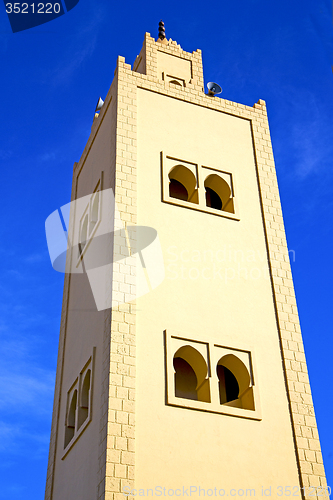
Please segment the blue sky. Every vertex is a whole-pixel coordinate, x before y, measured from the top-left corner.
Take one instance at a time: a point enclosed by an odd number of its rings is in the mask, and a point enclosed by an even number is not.
[[[0,500],[39,500],[44,495],[62,295],[63,276],[53,271],[48,256],[44,231],[44,221],[52,211],[69,201],[73,162],[78,161],[89,135],[95,106],[99,96],[105,97],[112,80],[118,53],[132,64],[142,45],[145,31],[157,36],[158,21],[163,18],[167,36],[177,41],[186,50],[202,49],[205,81],[215,81],[222,85],[224,98],[252,106],[259,98],[266,99],[289,248],[295,251],[296,258],[292,268],[318,424],[328,481],[333,487],[332,386],[333,374],[331,355],[333,342],[331,318],[333,175],[333,40],[332,7],[329,0],[302,0],[271,2],[256,0],[211,3],[199,2],[111,2],[107,0],[80,0],[79,4],[67,14],[51,22],[13,35],[2,4],[0,10],[1,101],[0,150],[3,217],[1,225],[0,342]]]

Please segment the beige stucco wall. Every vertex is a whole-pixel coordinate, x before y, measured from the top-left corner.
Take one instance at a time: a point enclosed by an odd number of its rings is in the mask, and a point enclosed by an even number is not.
[[[103,169],[104,179],[103,189],[113,188],[123,223],[152,226],[158,230],[165,260],[166,278],[160,286],[134,303],[120,303],[112,309],[98,314],[85,276],[66,275],[65,282],[46,494],[45,499],[121,500],[123,488],[174,487],[195,485],[207,488],[255,488],[258,496],[260,487],[295,486],[316,487],[326,485],[288,256],[265,105],[261,100],[251,107],[204,95],[201,52],[186,53],[175,41],[156,42],[147,34],[140,54],[139,75],[119,56],[115,77],[79,162],[74,168],[72,199],[92,193]],[[195,338],[252,351],[256,371],[255,382],[259,393],[262,421],[165,405],[164,329]],[[233,173],[238,221],[162,202],[161,151],[165,155]],[[62,461],[64,417],[67,392],[96,346],[92,420]],[[182,87],[161,80],[158,74],[158,56],[161,51],[192,62],[192,80]],[[115,262],[113,290],[133,274],[130,266],[121,274]]]
[[[207,488],[255,488],[258,493],[261,486],[272,486],[272,491],[281,485],[299,486],[299,481],[291,427],[269,271],[254,156],[250,121],[147,91],[138,89],[138,225],[152,226],[158,230],[165,260],[166,278],[158,288],[137,300],[136,489],[160,485],[172,488],[195,485]],[[255,354],[255,366],[263,420],[258,421],[165,405],[165,371],[163,331],[171,328],[187,338],[215,339],[227,346],[251,346]],[[161,178],[160,151],[168,155],[232,173],[235,179],[235,194],[238,204],[240,222],[165,203],[161,200]],[[244,251],[244,261],[238,256],[234,262],[234,250]],[[257,257],[253,263],[246,260],[253,255]]]
[[[96,498],[99,471],[100,467],[99,455],[101,423],[103,377],[103,360],[105,323],[111,311],[97,311],[95,302],[88,279],[86,274],[70,274],[70,292],[68,297],[66,322],[63,333],[64,337],[63,362],[58,368],[61,373],[61,382],[60,405],[57,428],[57,438],[52,498],[66,500],[77,498],[81,500],[91,500]],[[102,190],[114,186],[115,136],[115,103],[111,103],[103,117],[103,124],[98,123],[101,117],[97,118],[92,128],[91,141],[90,147],[84,153],[74,173],[75,199],[79,199],[91,195],[102,176],[103,180]],[[94,360],[92,398],[92,419],[64,458],[64,439],[67,393],[87,361],[92,355],[94,346],[96,355]],[[71,258],[77,261],[77,250]],[[80,210],[79,206],[76,216],[81,217]],[[110,324],[109,320],[107,334],[109,338]],[[77,222],[74,229],[78,229]]]

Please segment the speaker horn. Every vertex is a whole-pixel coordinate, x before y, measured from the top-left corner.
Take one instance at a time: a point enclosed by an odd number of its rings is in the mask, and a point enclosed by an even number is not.
[[[100,111],[104,103],[104,102],[101,97],[100,97],[98,101],[95,109],[95,113]]]
[[[213,96],[222,92],[222,88],[216,83],[212,82],[209,82],[207,85],[208,91],[208,95]]]

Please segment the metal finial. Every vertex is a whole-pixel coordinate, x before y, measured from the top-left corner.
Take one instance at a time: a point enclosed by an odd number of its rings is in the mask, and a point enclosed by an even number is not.
[[[165,33],[164,22],[161,20],[159,23],[159,27],[158,29],[159,33],[158,38],[162,40],[165,39]]]

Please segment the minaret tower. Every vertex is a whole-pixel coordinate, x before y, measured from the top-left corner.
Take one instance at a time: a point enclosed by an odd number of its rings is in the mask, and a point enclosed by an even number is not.
[[[252,107],[226,100],[204,90],[201,51],[185,52],[176,41],[166,39],[164,24],[161,20],[157,42],[148,32],[132,68],[119,55],[114,79],[103,104],[100,100],[88,141],[78,163],[74,164],[69,240],[78,244],[68,250],[63,303],[47,483],[45,500],[119,500],[127,496],[203,496],[328,498],[287,248],[265,102],[261,99]],[[95,273],[71,271],[82,268],[105,221],[111,221],[110,240],[104,247],[109,265],[97,267]],[[114,195],[116,206],[110,213],[105,207],[106,193]],[[96,300],[96,288],[103,298]]]

